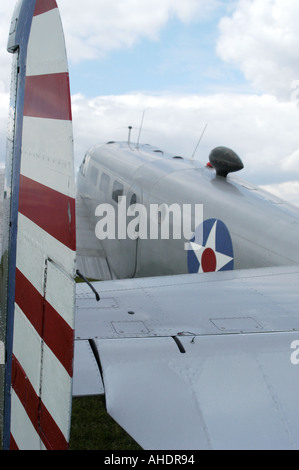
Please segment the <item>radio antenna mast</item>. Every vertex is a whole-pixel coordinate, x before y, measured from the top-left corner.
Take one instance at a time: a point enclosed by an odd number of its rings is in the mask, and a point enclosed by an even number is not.
[[[143,113],[140,127],[139,132],[136,148],[138,149],[139,147],[139,143],[142,130],[145,113],[145,109],[143,112]]]
[[[195,154],[203,137],[205,132],[208,125],[209,124],[206,124],[203,130],[199,140],[195,149],[191,157],[191,160],[194,160]]]
[[[130,147],[131,136],[132,126],[128,126],[129,131],[128,136],[128,146]]]

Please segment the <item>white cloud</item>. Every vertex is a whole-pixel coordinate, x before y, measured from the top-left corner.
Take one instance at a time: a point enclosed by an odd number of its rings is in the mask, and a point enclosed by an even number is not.
[[[109,2],[105,0],[65,0],[59,4],[65,31],[69,58],[73,61],[98,58],[115,49],[130,47],[143,37],[152,40],[157,40],[160,32],[171,17],[176,17],[183,22],[189,22],[199,15],[204,15],[216,4],[217,0],[164,0],[114,0]]]
[[[87,59],[93,59],[101,57],[111,51],[117,49],[130,47],[143,37],[152,40],[157,40],[161,29],[166,25],[170,18],[175,17],[186,23],[200,17],[204,16],[218,4],[219,0],[160,0],[115,0],[111,1],[103,0],[57,0],[60,11],[66,39],[68,54],[70,60],[77,62]],[[11,19],[16,1],[9,2],[3,0],[0,5],[0,58],[1,80],[5,74],[5,80],[9,79],[9,72],[3,74],[3,70],[9,70],[10,56],[6,51],[6,46]]]
[[[299,78],[299,67],[298,54],[299,32],[298,26],[299,8],[299,0],[239,0],[232,16],[223,18],[220,23],[220,37],[218,41],[218,53],[223,60],[241,69],[247,78],[257,90],[273,94],[285,99],[290,99],[292,82]]]
[[[207,122],[208,126],[195,158],[206,162],[211,149],[221,144],[233,148],[244,161],[245,169],[240,175],[259,184],[268,185],[280,192],[289,200],[293,200],[299,178],[299,109],[291,98],[291,83],[299,77],[299,66],[296,58],[299,35],[296,23],[299,11],[296,0],[239,0],[231,17],[222,20],[220,27],[221,35],[217,47],[223,59],[238,66],[259,90],[266,90],[266,94],[259,96],[227,93],[207,96],[195,95],[167,95],[137,94],[114,96],[104,96],[88,99],[81,95],[73,95],[73,111],[76,165],[79,165],[87,148],[94,144],[111,140],[127,140],[127,126],[139,127],[143,110],[147,108],[141,141],[150,143],[165,150],[187,157],[192,155],[200,135]],[[116,48],[129,47],[144,37],[155,40],[169,19],[174,16],[181,21],[187,22],[204,15],[219,2],[215,0],[136,0],[84,0],[58,0],[65,32],[69,57],[74,61],[99,57]],[[6,52],[6,44],[13,4],[3,1],[0,6],[0,28],[3,33],[0,37],[0,65],[2,85],[0,84],[0,161],[4,160],[8,102],[8,89],[11,56]],[[290,98],[285,102],[281,102],[271,93]],[[133,139],[137,139],[138,129],[133,132]]]
[[[233,148],[243,160],[245,169],[240,175],[259,184],[267,184],[299,179],[299,165],[297,164],[299,156],[299,111],[293,103],[284,103],[269,95],[212,95],[208,96],[192,95],[136,95],[104,96],[88,100],[82,95],[73,96],[73,112],[75,139],[76,164],[79,165],[87,148],[95,144],[111,140],[127,140],[127,127],[131,125],[139,127],[143,110],[146,109],[144,124],[145,129],[141,137],[141,142],[156,145],[164,150],[187,157],[191,156],[204,126],[208,123],[207,129],[195,158],[204,162],[208,161],[209,152],[216,146],[223,145]],[[138,128],[133,135],[136,141],[138,134]]]
[[[282,183],[273,185],[266,185],[262,186],[262,188],[269,192],[270,192],[275,196],[284,200],[286,200],[291,203],[297,206],[299,206],[299,181],[290,181]]]

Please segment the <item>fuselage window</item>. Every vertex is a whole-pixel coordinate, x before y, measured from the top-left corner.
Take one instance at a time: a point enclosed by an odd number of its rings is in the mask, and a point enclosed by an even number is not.
[[[117,181],[115,181],[113,186],[112,197],[113,200],[118,203],[118,198],[122,196],[123,194],[124,188],[122,184]]]
[[[104,194],[107,194],[109,189],[110,178],[107,174],[103,173],[102,174],[100,182],[100,190],[103,191]]]
[[[90,172],[90,180],[93,185],[96,185],[97,183],[99,171],[96,167],[92,166]]]

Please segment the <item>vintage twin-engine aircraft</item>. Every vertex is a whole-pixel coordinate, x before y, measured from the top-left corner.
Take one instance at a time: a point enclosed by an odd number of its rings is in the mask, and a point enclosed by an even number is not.
[[[209,166],[164,153],[153,147],[130,143],[111,143],[89,150],[80,168],[75,196],[72,121],[68,71],[63,33],[56,0],[19,0],[14,13],[7,49],[13,54],[12,92],[3,203],[3,233],[1,266],[0,407],[4,449],[67,449],[69,440],[72,396],[105,394],[108,412],[144,449],[299,449],[298,359],[299,323],[298,210],[229,173],[242,168],[242,163],[234,152],[218,147],[211,153]],[[103,280],[75,285],[76,272],[83,277]]]

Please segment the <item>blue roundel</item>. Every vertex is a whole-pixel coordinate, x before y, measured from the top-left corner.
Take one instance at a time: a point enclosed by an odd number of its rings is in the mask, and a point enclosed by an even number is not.
[[[210,219],[205,221],[197,227],[188,247],[188,269],[189,273],[197,273],[221,271],[232,270],[234,267],[234,260],[232,240],[229,232],[226,226],[222,221],[215,219]]]

